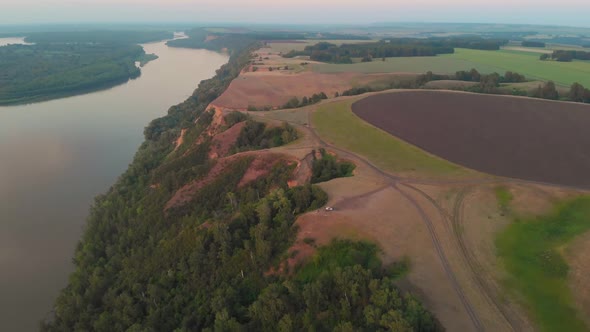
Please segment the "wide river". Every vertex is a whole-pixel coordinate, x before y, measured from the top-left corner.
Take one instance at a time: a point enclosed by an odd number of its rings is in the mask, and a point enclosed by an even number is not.
[[[164,115],[170,106],[178,103],[190,96],[201,80],[212,77],[217,69],[228,60],[227,56],[209,51],[169,48],[162,42],[143,45],[147,53],[156,53],[160,58],[142,67],[142,77],[105,91],[23,106],[0,107],[0,331],[36,331],[40,321],[47,316],[58,293],[66,284],[69,273],[73,271],[72,258],[76,245],[82,234],[91,203],[96,195],[105,192],[126,168],[143,139],[143,129],[152,119]],[[0,39],[0,45],[8,43]],[[10,43],[19,42],[11,38]]]

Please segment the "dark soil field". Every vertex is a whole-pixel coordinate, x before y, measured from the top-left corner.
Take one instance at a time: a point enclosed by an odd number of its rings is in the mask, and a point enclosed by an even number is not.
[[[548,101],[525,98],[437,91],[410,91],[376,95],[360,100],[352,105],[353,112],[363,119],[397,137],[440,157],[472,169],[496,175],[527,180],[584,188],[590,188],[590,105]]]

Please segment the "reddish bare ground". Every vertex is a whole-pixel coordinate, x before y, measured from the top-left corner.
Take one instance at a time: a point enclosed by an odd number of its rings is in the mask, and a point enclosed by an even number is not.
[[[353,104],[353,112],[370,123],[404,140],[438,156],[479,171],[501,176],[590,189],[590,109],[589,105],[526,98],[437,91],[407,91],[370,96]]]
[[[208,106],[207,110],[213,109],[215,113],[213,117],[212,121],[208,128],[207,133],[210,136],[214,136],[219,133],[222,127],[226,124],[223,112],[223,110],[213,104],[212,104]]]
[[[239,135],[246,122],[241,122],[234,125],[230,128],[219,134],[214,137],[211,145],[211,149],[209,153],[209,159],[215,159],[226,156],[230,151],[230,149],[234,146]]]
[[[303,160],[299,161],[294,172],[294,178],[288,182],[289,187],[301,186],[309,182],[312,175],[312,170],[313,156],[310,152]]]
[[[181,131],[180,135],[176,141],[175,144],[175,148],[174,150],[178,149],[183,143],[184,141],[184,137],[187,130],[188,129],[181,129]]]
[[[293,97],[300,98],[322,92],[326,93],[331,98],[336,92],[340,93],[355,86],[368,84],[368,83],[411,74],[370,74],[346,73],[328,74],[311,72],[295,73],[285,73],[276,70],[272,72],[254,72],[244,73],[234,80],[223,94],[212,103],[215,105],[225,108],[245,110],[250,106],[262,107],[266,106],[281,107]]]
[[[257,154],[255,158],[245,173],[238,185],[238,188],[246,185],[260,178],[269,174],[273,166],[282,161],[287,161],[285,162],[291,163],[295,162],[288,157],[284,155],[273,153],[266,152],[262,152]]]
[[[219,176],[223,176],[224,172],[229,165],[241,158],[253,156],[254,158],[238,185],[240,187],[258,179],[263,176],[267,175],[275,164],[282,161],[289,163],[297,162],[291,158],[282,154],[274,153],[266,151],[252,151],[238,154],[223,158],[218,159],[214,166],[204,178],[194,181],[180,188],[166,204],[164,210],[166,211],[172,208],[179,207],[191,201],[195,194],[202,188],[216,180]]]

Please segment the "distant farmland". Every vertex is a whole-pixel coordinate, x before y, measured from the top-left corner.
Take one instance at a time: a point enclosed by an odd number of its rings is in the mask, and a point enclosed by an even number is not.
[[[369,73],[388,72],[402,72],[423,73],[430,71],[437,73],[453,73],[460,70],[467,70],[474,68],[483,73],[514,71],[525,75],[528,79],[543,80],[552,80],[561,85],[568,86],[577,81],[586,86],[590,86],[590,62],[586,61],[563,62],[547,61],[539,61],[539,54],[509,50],[493,51],[487,51],[463,49],[456,49],[455,54],[443,55],[432,57],[411,57],[389,58],[384,61],[377,59],[368,63],[342,64],[321,64],[313,66],[314,70],[325,73],[344,72],[348,71]]]
[[[353,112],[363,119],[395,136],[438,156],[473,169],[496,175],[535,181],[579,187],[590,188],[590,131],[590,105],[554,102],[535,99],[438,91],[411,91],[376,95],[360,100],[352,105]]]

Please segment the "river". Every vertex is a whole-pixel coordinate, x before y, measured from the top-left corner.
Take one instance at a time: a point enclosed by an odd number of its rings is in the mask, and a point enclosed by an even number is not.
[[[142,67],[142,75],[137,79],[111,89],[84,95],[20,106],[0,107],[0,331],[33,331],[38,329],[39,321],[48,316],[58,292],[66,285],[68,274],[73,271],[72,259],[75,247],[82,234],[89,208],[95,196],[106,191],[126,168],[143,139],[143,129],[152,119],[164,115],[169,107],[187,99],[201,80],[212,77],[217,69],[228,60],[227,56],[209,51],[169,48],[162,42],[143,45],[147,53],[156,53],[160,58]],[[18,43],[19,39],[0,39],[0,44]]]

